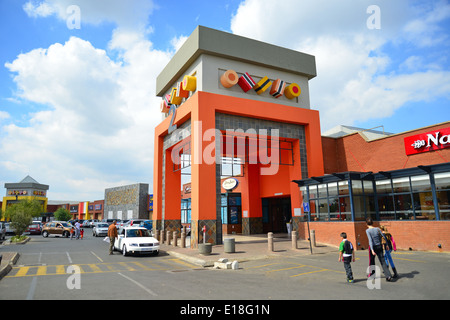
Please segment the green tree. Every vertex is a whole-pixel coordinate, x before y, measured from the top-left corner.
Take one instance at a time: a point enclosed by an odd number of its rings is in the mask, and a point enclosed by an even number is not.
[[[71,219],[72,217],[72,216],[68,210],[64,208],[60,207],[62,208],[58,208],[54,213],[54,216],[55,220],[63,221],[67,221]]]
[[[26,231],[28,227],[32,222],[33,217],[38,217],[42,211],[42,207],[41,203],[37,200],[22,200],[10,206],[6,209],[5,216],[11,219],[11,227],[15,230],[16,235],[20,236],[24,232]]]

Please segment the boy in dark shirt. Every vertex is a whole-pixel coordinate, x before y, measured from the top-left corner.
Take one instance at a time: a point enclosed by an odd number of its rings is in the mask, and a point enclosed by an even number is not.
[[[351,265],[351,261],[355,262],[355,256],[353,246],[350,241],[347,240],[347,235],[344,231],[340,235],[343,239],[340,244],[339,249],[339,258],[338,262],[343,261],[347,277],[347,282],[352,283],[353,283],[353,275]]]

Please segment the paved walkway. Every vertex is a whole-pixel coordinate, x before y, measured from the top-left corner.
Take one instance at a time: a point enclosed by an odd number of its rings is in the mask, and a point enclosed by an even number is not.
[[[204,267],[211,266],[221,258],[227,258],[229,262],[235,261],[242,262],[252,260],[303,255],[311,255],[311,251],[309,241],[301,240],[297,240],[297,249],[293,248],[291,239],[285,234],[274,234],[274,251],[269,251],[267,235],[262,234],[258,235],[224,235],[224,239],[231,238],[235,239],[235,253],[224,253],[224,245],[213,245],[211,255],[204,255],[200,254],[198,249],[191,249],[189,246],[189,238],[187,241],[186,248],[180,248],[180,239],[178,239],[178,247],[161,243],[161,250],[165,251],[171,255],[187,261]],[[319,254],[338,251],[338,247],[329,246],[321,244],[317,244],[312,250],[313,254]]]

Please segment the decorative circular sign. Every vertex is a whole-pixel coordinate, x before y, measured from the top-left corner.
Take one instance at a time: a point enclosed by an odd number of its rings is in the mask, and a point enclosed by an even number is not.
[[[232,190],[238,186],[238,180],[235,178],[229,178],[225,180],[224,180],[222,184],[222,186],[225,190],[229,191]]]

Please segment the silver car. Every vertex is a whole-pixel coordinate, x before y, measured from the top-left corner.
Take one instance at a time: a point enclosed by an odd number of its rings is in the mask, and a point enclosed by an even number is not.
[[[108,231],[108,227],[109,227],[108,223],[104,222],[97,222],[94,224],[93,231],[93,236],[106,236]]]

